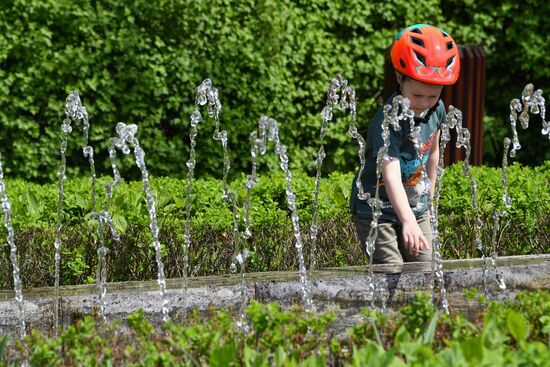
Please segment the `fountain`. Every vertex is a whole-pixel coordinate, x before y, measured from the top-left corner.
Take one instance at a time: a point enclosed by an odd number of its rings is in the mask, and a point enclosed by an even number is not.
[[[286,184],[286,197],[289,209],[290,209],[293,228],[293,232],[295,239],[295,248],[297,253],[299,277],[300,277],[302,300],[305,310],[309,312],[315,311],[315,307],[311,298],[310,282],[307,275],[303,253],[303,245],[299,219],[295,201],[296,197],[292,188],[292,174],[288,167],[289,159],[287,155],[287,147],[281,144],[279,137],[279,129],[277,121],[266,116],[261,116],[259,124],[259,133],[255,132],[251,133],[251,140],[254,139],[253,144],[253,159],[258,152],[263,155],[267,150],[266,145],[267,141],[275,142],[275,153],[279,156],[281,169],[284,171]],[[249,193],[255,182],[255,171],[256,169],[255,160],[253,160],[253,173],[247,183],[247,196],[249,199]],[[250,221],[247,213],[247,233],[250,233],[249,227]],[[245,258],[240,262],[242,270]],[[246,206],[249,207],[249,202]]]
[[[495,279],[500,289],[506,289],[506,284],[501,273],[497,268],[497,253],[496,249],[498,229],[501,221],[507,214],[506,210],[512,207],[512,198],[508,195],[507,184],[508,151],[510,158],[516,157],[516,151],[522,148],[518,137],[517,127],[518,113],[520,113],[519,120],[523,129],[529,128],[529,112],[533,114],[540,114],[542,121],[542,127],[541,134],[550,136],[550,122],[545,121],[545,100],[540,89],[535,91],[533,85],[529,83],[524,87],[521,98],[521,103],[519,99],[513,99],[510,103],[510,122],[512,130],[512,141],[509,137],[504,138],[504,145],[502,164],[502,172],[501,177],[503,194],[502,197],[505,209],[501,211],[495,210],[493,214],[493,234],[492,239],[493,247],[491,259],[492,264],[495,270]]]
[[[443,172],[443,151],[451,130],[456,128],[458,136],[457,147],[464,147],[469,157],[469,132],[462,128],[460,111],[450,107],[446,123],[442,127],[442,142],[433,202],[430,206],[434,256],[431,272],[424,264],[405,264],[401,266],[373,265],[332,269],[316,269],[315,263],[319,192],[322,162],[324,155],[323,140],[328,124],[332,120],[334,107],[349,111],[352,117],[349,133],[359,144],[360,170],[364,165],[364,140],[355,127],[355,93],[343,77],[338,76],[330,83],[326,105],[323,109],[319,151],[316,162],[317,168],[311,231],[312,247],[308,273],[305,264],[303,250],[304,246],[292,183],[287,147],[281,143],[277,121],[265,116],[260,119],[258,129],[250,134],[252,171],[247,177],[243,207],[244,231],[240,232],[238,197],[229,187],[227,178],[230,166],[226,131],[220,130],[219,114],[221,107],[216,90],[208,78],[199,85],[196,96],[196,109],[191,115],[190,156],[186,163],[188,168],[185,206],[184,265],[183,279],[165,279],[154,196],[144,158],[145,153],[137,140],[137,125],[116,124],[117,136],[109,140],[109,156],[114,178],[105,187],[107,201],[104,209],[96,214],[94,152],[87,142],[89,126],[87,113],[77,94],[71,94],[67,100],[67,116],[62,125],[61,164],[58,174],[58,220],[56,228],[55,287],[51,290],[26,290],[24,302],[20,282],[16,280],[17,261],[15,245],[8,235],[14,267],[15,298],[12,292],[0,292],[0,311],[5,316],[0,327],[8,333],[24,335],[26,324],[48,330],[49,323],[41,315],[52,313],[51,299],[53,298],[54,327],[56,334],[60,311],[67,315],[98,312],[102,320],[119,318],[141,307],[159,324],[169,320],[170,305],[182,312],[192,308],[204,310],[213,305],[238,308],[243,331],[247,331],[242,311],[248,299],[277,300],[284,304],[300,302],[307,311],[335,307],[342,310],[363,308],[367,299],[373,306],[377,291],[384,306],[399,307],[419,289],[435,288],[436,278],[441,292],[441,307],[448,312],[450,306],[467,307],[462,298],[462,287],[478,286],[481,280],[486,293],[487,257],[480,238],[482,223],[479,218],[477,198],[477,182],[471,177],[472,205],[474,212],[475,245],[483,253],[480,260],[441,261],[438,233],[438,206]],[[240,273],[220,277],[188,278],[188,258],[191,240],[190,226],[197,126],[203,120],[199,109],[204,105],[216,123],[214,139],[221,141],[224,152],[223,188],[222,198],[232,206],[234,259],[231,267],[234,272],[240,267]],[[116,165],[116,152],[130,153],[132,148],[141,171],[158,271],[156,282],[110,284],[108,294],[105,258],[107,254],[104,237],[107,226],[117,238],[109,211],[113,190],[122,179]],[[85,125],[83,151],[90,164],[94,218],[98,221],[98,265],[96,273],[97,289],[86,285],[67,287],[59,286],[59,267],[61,243],[63,189],[66,161],[64,154],[72,121]],[[298,266],[297,271],[282,274],[268,273],[246,273],[249,286],[245,285],[246,264],[249,254],[245,241],[253,235],[250,214],[252,190],[257,183],[257,158],[266,153],[268,142],[273,142],[286,182],[285,193],[292,225]],[[523,287],[527,288],[546,284],[550,267],[550,256],[522,259],[500,258],[497,270],[495,246],[498,224],[493,225],[492,258],[498,284],[506,278],[509,285],[507,291]],[[384,145],[380,150],[377,162],[378,179],[382,163],[387,157],[387,137],[390,128],[399,129],[399,120],[412,118],[406,99],[396,98],[393,105],[384,107]],[[541,92],[526,88],[524,105],[543,114],[544,106]],[[358,192],[361,198],[368,199],[377,217],[381,207],[378,193],[369,198],[358,180]],[[376,219],[364,247],[371,256],[377,229]],[[5,187],[0,179],[0,189],[7,226],[9,221],[9,204],[5,198]],[[506,191],[506,151],[502,176],[505,204],[512,204]],[[464,177],[470,177],[470,168],[467,157],[464,163]],[[525,106],[519,118],[525,125],[527,120]],[[99,291],[96,303],[89,303],[90,298]],[[548,124],[543,120],[543,133],[548,134]],[[413,140],[417,131],[413,121],[411,128]],[[514,293],[502,293],[501,297],[511,297]],[[428,180],[424,167],[421,179]],[[514,111],[520,112],[515,101]],[[352,317],[342,322],[354,322]],[[502,216],[496,213],[495,222]]]
[[[189,250],[191,243],[190,225],[192,205],[192,194],[194,175],[194,171],[196,163],[195,150],[196,143],[195,139],[198,133],[197,125],[203,120],[199,107],[206,105],[208,116],[215,119],[215,128],[213,136],[214,140],[221,141],[223,152],[223,190],[222,199],[227,202],[232,206],[233,218],[233,243],[235,250],[234,259],[238,258],[237,252],[240,246],[240,238],[238,224],[238,215],[236,195],[229,187],[227,180],[230,167],[230,162],[228,149],[227,134],[225,130],[220,130],[220,121],[219,116],[222,106],[218,96],[218,90],[213,86],[211,79],[206,79],[196,88],[195,107],[196,107],[191,116],[190,123],[190,155],[186,165],[188,169],[187,177],[188,183],[186,191],[186,213],[184,241],[183,287],[185,295],[187,288]],[[183,309],[185,313],[187,299],[184,295],[184,302]],[[234,269],[235,259],[231,265]]]
[[[7,241],[10,247],[10,258],[13,269],[13,274],[15,298],[17,305],[20,333],[20,337],[24,337],[26,334],[24,304],[22,289],[22,284],[20,278],[20,273],[17,256],[17,247],[14,238],[14,232],[11,220],[10,204],[7,197],[5,183],[4,185],[3,176],[4,177],[1,160],[0,162],[0,195],[2,204],[1,204],[4,215],[5,226],[6,226],[8,232]]]
[[[78,92],[72,92],[67,98],[65,112],[66,117],[61,126],[61,143],[60,147],[61,163],[58,170],[58,198],[56,235],[54,243],[55,251],[55,275],[54,316],[54,331],[57,336],[59,321],[59,280],[60,276],[61,240],[61,234],[63,226],[62,221],[63,214],[62,209],[64,185],[66,178],[66,160],[65,153],[67,146],[67,136],[72,130],[71,124],[73,121],[76,125],[83,124],[83,143],[82,145],[84,157],[88,157],[92,176],[92,185],[93,211],[92,215],[95,215],[95,172],[93,156],[93,149],[88,144],[89,129],[90,127],[87,110],[82,104]]]
[[[162,303],[161,309],[163,322],[167,322],[169,319],[168,301],[166,297],[166,280],[164,274],[164,265],[161,256],[161,245],[159,239],[159,229],[157,221],[155,202],[151,189],[150,181],[144,158],[145,154],[143,150],[139,145],[139,141],[136,136],[138,128],[133,124],[127,125],[119,121],[116,127],[117,137],[111,139],[111,147],[115,147],[121,150],[123,154],[129,154],[132,147],[134,152],[136,163],[142,174],[143,185],[146,197],[147,207],[150,219],[150,228],[152,233],[156,259],[158,270],[158,278],[157,282],[159,286]],[[115,150],[110,148],[110,158],[117,154],[112,154]]]
[[[311,245],[309,265],[309,269],[312,270],[316,268],[316,246],[318,230],[318,199],[320,186],[322,166],[325,157],[324,142],[324,138],[328,129],[328,124],[333,118],[333,108],[336,107],[344,111],[349,110],[351,116],[351,120],[348,131],[351,137],[357,140],[359,145],[358,154],[360,161],[360,172],[363,171],[365,164],[365,139],[358,133],[356,125],[356,111],[355,90],[348,86],[348,81],[344,79],[341,75],[337,75],[331,82],[327,91],[327,99],[326,104],[321,113],[322,121],[319,140],[320,147],[315,161],[316,167],[316,176],[313,200],[312,219],[312,223],[310,227],[310,235]],[[365,196],[361,182],[358,182],[358,191],[361,198]]]

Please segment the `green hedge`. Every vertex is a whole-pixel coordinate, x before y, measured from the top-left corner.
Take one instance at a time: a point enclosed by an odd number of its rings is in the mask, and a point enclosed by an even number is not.
[[[520,87],[529,80],[545,90],[548,86],[549,62],[543,50],[548,49],[546,3],[541,0],[519,3],[504,1],[498,5],[467,0],[391,1],[274,1],[204,2],[184,0],[163,1],[137,0],[130,3],[122,0],[5,0],[0,11],[0,144],[7,176],[51,183],[55,179],[65,98],[70,91],[78,89],[88,109],[92,125],[91,142],[95,149],[100,172],[108,173],[106,145],[117,121],[139,124],[139,134],[152,174],[181,177],[187,172],[184,163],[188,156],[189,115],[193,108],[195,87],[208,76],[220,90],[222,127],[228,130],[233,175],[249,168],[249,158],[248,135],[256,126],[260,115],[268,114],[280,122],[282,141],[289,146],[291,165],[311,173],[317,149],[321,111],[329,81],[337,73],[342,73],[357,91],[359,131],[366,131],[365,125],[381,102],[384,54],[395,33],[406,25],[427,22],[441,26],[455,36],[458,42],[483,45],[487,52],[488,138],[501,143],[510,98],[521,93]],[[325,171],[352,171],[357,165],[355,144],[347,134],[348,118],[338,118],[328,131]],[[198,141],[198,173],[219,177],[222,165],[221,147],[210,138],[214,123],[209,121],[201,125]],[[69,174],[86,172],[86,165],[80,151],[80,139],[75,132],[69,143]],[[541,151],[531,139],[525,139],[526,147],[518,157],[526,162],[540,162],[550,158],[548,149]],[[123,172],[126,177],[137,177],[136,172],[124,165]],[[498,152],[492,152],[492,162],[499,158]]]
[[[129,316],[125,330],[119,321],[99,324],[90,316],[71,326],[58,337],[48,337],[36,331],[11,347],[7,345],[7,337],[0,338],[0,361],[6,365],[19,365],[25,357],[32,366],[93,366],[114,365],[137,366],[317,366],[395,366],[547,366],[550,355],[550,295],[546,290],[530,293],[519,293],[515,302],[495,302],[479,307],[482,311],[467,315],[460,313],[440,314],[433,306],[429,295],[420,293],[399,311],[377,312],[365,309],[363,320],[340,334],[333,313],[305,313],[297,309],[283,311],[277,303],[265,305],[254,302],[249,305],[246,315],[249,332],[241,332],[231,315],[225,310],[212,310],[212,315],[206,319],[195,314],[183,324],[168,322],[163,331],[157,331],[141,310]]]
[[[550,16],[550,10],[542,0],[519,2],[511,0],[503,0],[496,2],[487,2],[467,0],[441,0],[441,10],[446,19],[446,24],[459,43],[468,43],[482,46],[486,52],[486,114],[484,130],[484,159],[486,164],[499,165],[502,158],[504,136],[512,137],[509,121],[509,103],[514,98],[520,98],[523,87],[530,81],[535,87],[543,90],[547,99],[550,91],[550,61],[546,56],[545,50],[550,47],[550,38],[542,36],[550,32],[550,25],[543,20]],[[528,130],[519,132],[522,149],[517,156],[518,161],[526,164],[537,165],[550,158],[549,142],[548,137],[541,134],[541,120],[538,116],[532,119]]]
[[[55,226],[57,222],[57,185],[51,184],[41,186],[18,179],[7,182],[23,283],[26,287],[53,285],[53,269]],[[516,164],[508,168],[509,192],[514,204],[502,222],[496,248],[499,256],[548,253],[550,249],[547,229],[550,222],[550,160],[543,165],[533,168]],[[252,193],[252,238],[244,244],[252,252],[246,270],[253,271],[297,270],[292,226],[285,193],[286,184],[282,173],[261,176]],[[115,190],[110,212],[121,238],[118,242],[108,236],[106,245],[110,250],[107,256],[109,281],[152,279],[156,277],[156,265],[149,227],[149,220],[141,181],[122,182]],[[222,181],[213,179],[195,181],[193,192],[193,207],[191,227],[192,242],[190,264],[195,276],[228,273],[234,249],[232,238],[233,219],[231,207],[222,200]],[[321,181],[319,200],[318,267],[360,265],[367,262],[357,241],[355,229],[347,210],[353,173],[344,174],[335,172]],[[94,282],[98,243],[95,223],[91,220],[90,179],[67,180],[63,208],[62,285]],[[464,258],[480,256],[474,245],[470,181],[462,176],[462,166],[458,164],[445,169],[440,204],[440,231],[444,258]],[[186,181],[173,178],[152,178],[152,185],[156,202],[165,269],[167,277],[182,276]],[[486,167],[474,167],[471,174],[478,180],[478,198],[483,224],[482,239],[487,251],[491,251],[493,226],[492,215],[495,209],[503,210],[500,170]],[[314,179],[302,173],[295,173],[292,184],[295,193],[307,260],[310,252],[309,232],[314,184]],[[8,263],[9,247],[4,243],[4,255],[1,259],[0,286],[11,288],[12,276]],[[245,196],[245,176],[230,183],[236,193],[238,207],[242,209]],[[105,198],[98,185],[98,207],[103,207]],[[243,231],[243,211],[239,209],[240,225]],[[101,178],[99,184],[107,182],[108,178]]]

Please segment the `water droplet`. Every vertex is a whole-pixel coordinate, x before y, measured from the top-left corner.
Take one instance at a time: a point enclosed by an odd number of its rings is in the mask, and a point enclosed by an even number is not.
[[[72,128],[70,124],[63,123],[61,126],[62,131],[67,134],[71,132],[72,132]]]
[[[512,204],[512,200],[510,196],[508,194],[504,194],[503,197],[503,201],[505,204],[506,208],[511,208]]]
[[[127,138],[129,141],[134,140],[134,139],[137,134],[138,128],[136,124],[129,124],[131,125],[127,125],[127,129],[126,134],[128,138]]]
[[[87,146],[83,147],[83,155],[86,157],[92,157],[93,159],[93,148],[90,146]]]
[[[502,275],[499,273],[497,273],[496,276],[497,283],[499,287],[501,290],[505,290],[507,287]]]
[[[205,93],[198,92],[197,95],[197,103],[202,106],[204,106],[207,102],[207,97]]]
[[[236,259],[240,266],[242,267],[244,261],[243,256],[240,252],[238,255],[237,253]]]
[[[482,242],[480,239],[475,239],[474,243],[475,243],[476,248],[481,251],[483,249]]]
[[[331,121],[333,117],[333,115],[332,108],[329,106],[325,106],[322,111],[321,115],[323,119],[327,121]]]

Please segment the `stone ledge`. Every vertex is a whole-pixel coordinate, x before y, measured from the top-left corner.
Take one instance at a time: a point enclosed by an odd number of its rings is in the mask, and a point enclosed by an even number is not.
[[[312,297],[318,310],[337,310],[344,313],[357,312],[371,303],[367,289],[367,266],[356,266],[315,270],[310,276]],[[183,279],[168,279],[166,294],[173,317],[187,309],[207,310],[211,307],[238,308],[240,304],[240,275],[235,275],[189,278],[187,293],[181,288]],[[431,263],[409,263],[401,265],[373,265],[374,280],[381,288],[374,300],[375,304],[384,301],[389,308],[398,308],[407,303],[418,290],[429,291],[432,282]],[[488,268],[487,287],[494,299],[512,298],[516,290],[550,289],[550,255],[502,257],[498,259],[498,269],[506,280],[507,290],[500,291],[495,282],[494,269]],[[107,283],[106,308],[107,320],[119,319],[124,320],[127,315],[141,308],[154,323],[161,324],[161,302],[157,281]],[[246,273],[246,297],[264,302],[278,301],[284,306],[301,302],[301,286],[297,272]],[[471,288],[483,289],[481,259],[444,261],[444,278],[449,301],[453,309],[466,310],[469,306],[463,295],[463,290]],[[97,290],[95,285],[62,286],[60,290],[62,317],[65,326],[85,314],[97,313]],[[52,330],[53,320],[53,287],[23,290],[26,326],[47,332]],[[1,291],[0,296],[0,330],[2,334],[18,335],[18,315],[13,291]]]

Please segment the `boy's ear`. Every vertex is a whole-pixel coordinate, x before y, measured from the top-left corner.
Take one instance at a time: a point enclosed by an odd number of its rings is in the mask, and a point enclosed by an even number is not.
[[[397,71],[395,71],[396,79],[398,84],[400,85],[403,78],[403,74]]]

